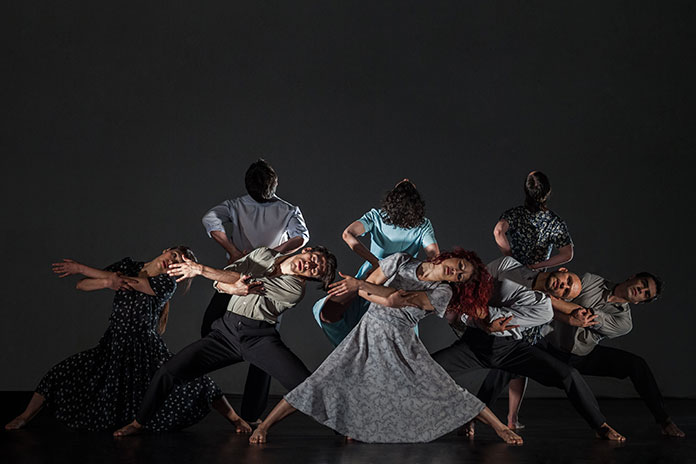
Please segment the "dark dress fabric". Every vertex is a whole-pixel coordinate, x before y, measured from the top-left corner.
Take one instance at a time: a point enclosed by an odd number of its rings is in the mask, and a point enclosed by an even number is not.
[[[166,303],[176,291],[176,281],[165,273],[148,279],[155,296],[135,291],[116,291],[107,329],[96,347],[71,356],[53,367],[39,383],[36,392],[45,397],[47,405],[59,420],[71,428],[89,430],[111,430],[133,421],[152,377],[162,364],[173,356],[157,332],[159,317]],[[189,426],[203,419],[210,410],[210,403],[223,393],[209,377],[201,377],[190,383],[176,387],[162,408],[146,427],[153,431],[175,430]],[[125,258],[105,269],[131,276],[137,276],[144,263]]]

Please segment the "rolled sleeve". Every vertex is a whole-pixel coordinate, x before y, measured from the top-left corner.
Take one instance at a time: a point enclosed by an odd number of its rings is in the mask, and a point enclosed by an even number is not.
[[[236,225],[237,221],[236,212],[231,201],[227,199],[226,201],[210,209],[202,218],[202,222],[208,236],[211,237],[211,232],[216,231],[226,232],[223,224],[225,221]]]
[[[288,239],[296,237],[303,237],[303,246],[308,242],[310,237],[308,229],[306,223],[299,207],[295,207],[292,212],[287,228],[287,235]]]

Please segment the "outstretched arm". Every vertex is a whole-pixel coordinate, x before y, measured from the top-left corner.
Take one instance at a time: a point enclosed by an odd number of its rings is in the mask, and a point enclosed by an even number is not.
[[[544,261],[530,265],[529,268],[534,270],[539,269],[556,266],[566,263],[572,260],[574,253],[574,244],[570,244],[560,248],[558,253],[552,256],[548,259]]]
[[[101,270],[83,264],[70,259],[64,258],[62,262],[56,263],[52,263],[52,269],[54,273],[58,274],[60,278],[63,278],[70,275],[81,274],[89,278],[99,279],[100,278],[106,278],[115,273],[108,271]]]
[[[415,306],[425,310],[433,310],[434,308],[430,302],[425,292],[409,292],[382,285],[386,280],[386,277],[379,266],[366,280],[361,280],[339,273],[344,280],[331,284],[328,294],[332,297],[336,297],[357,291],[360,296],[369,301],[384,306],[394,308],[399,308],[407,306]]]
[[[177,277],[176,281],[180,282],[186,279],[195,277],[200,275],[207,279],[223,283],[227,283],[231,284],[236,282],[240,279],[241,274],[237,272],[229,270],[222,270],[213,268],[197,263],[182,256],[183,262],[170,265],[167,273],[171,276]]]

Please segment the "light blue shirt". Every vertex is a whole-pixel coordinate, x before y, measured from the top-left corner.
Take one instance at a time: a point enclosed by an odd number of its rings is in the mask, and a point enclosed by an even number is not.
[[[381,260],[395,253],[404,252],[415,258],[420,249],[436,243],[434,229],[429,219],[425,218],[422,224],[413,228],[407,229],[385,223],[380,211],[373,208],[362,216],[359,220],[363,225],[366,233],[371,233],[370,252],[376,257]],[[366,261],[355,276],[359,279],[363,278],[371,268],[370,263]]]

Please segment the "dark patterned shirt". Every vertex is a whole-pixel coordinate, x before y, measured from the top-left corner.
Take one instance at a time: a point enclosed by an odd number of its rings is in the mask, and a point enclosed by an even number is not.
[[[550,210],[534,212],[529,211],[525,206],[519,206],[506,211],[501,215],[500,219],[505,219],[509,224],[507,235],[511,248],[512,255],[516,260],[525,265],[532,265],[549,259],[554,247],[559,248],[573,243],[566,224],[560,217]]]

